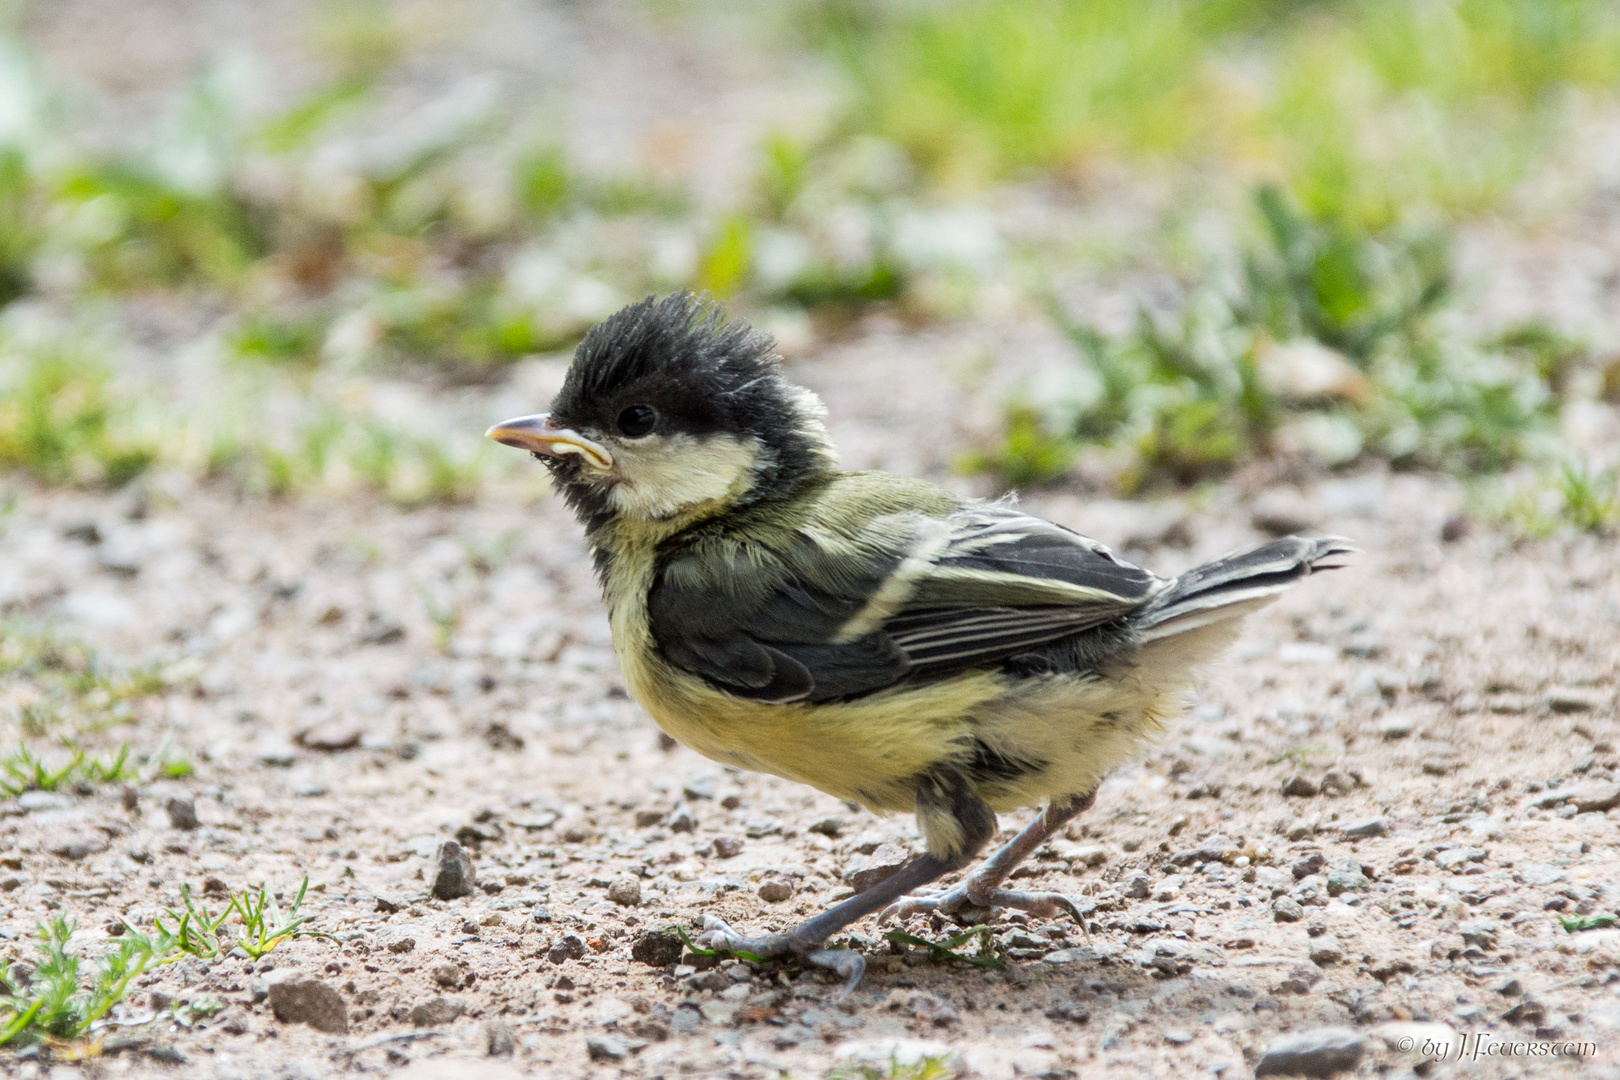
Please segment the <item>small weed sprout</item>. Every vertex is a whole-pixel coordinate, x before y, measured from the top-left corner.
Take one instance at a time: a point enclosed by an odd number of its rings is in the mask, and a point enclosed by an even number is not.
[[[298,914],[308,887],[307,874],[284,914],[273,894],[262,886],[256,894],[245,893],[232,899],[231,908],[242,922],[243,934],[234,944],[255,960],[272,951],[285,941],[304,936],[331,937],[323,932],[305,929],[311,917]]]
[[[331,937],[308,927],[309,917],[297,914],[309,882],[306,875],[296,897],[284,914],[266,889],[235,895],[218,915],[193,901],[188,885],[182,887],[182,911],[169,910],[155,920],[152,933],[141,933],[125,925],[96,959],[94,972],[85,972],[82,958],[67,950],[77,926],[59,915],[37,927],[36,961],[32,966],[12,961],[0,969],[0,1046],[19,1041],[75,1041],[94,1031],[109,1011],[123,999],[131,982],[143,973],[189,957],[207,959],[218,956],[227,945],[221,936],[233,915],[242,925],[243,936],[231,945],[256,960],[293,937]],[[218,1002],[201,999],[172,1008],[167,1015],[185,1026],[222,1008]]]

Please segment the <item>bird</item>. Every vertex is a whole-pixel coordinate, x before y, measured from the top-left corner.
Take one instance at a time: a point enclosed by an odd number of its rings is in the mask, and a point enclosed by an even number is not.
[[[1085,920],[1091,901],[1006,887],[1014,867],[1093,802],[1106,775],[1144,752],[1164,724],[1185,708],[1197,677],[1234,639],[1242,619],[1312,572],[1341,567],[1355,550],[1344,538],[1291,536],[1165,578],[1131,564],[1094,539],[1018,510],[1012,502],[965,498],[918,478],[840,468],[819,397],[786,378],[774,341],[705,297],[679,292],[633,302],[584,335],[549,411],[495,423],[487,437],[539,458],[585,533],[627,691],[677,741],[719,763],[787,778],[880,813],[913,811],[925,850],[886,878],[784,932],[749,935],[708,914],[697,944],[754,958],[796,960],[838,973],[849,993],[865,972],[859,952],[828,947],[829,939],[871,913],[883,921],[927,912],[967,920],[999,908]],[[966,870],[997,834],[997,814],[1037,807],[1031,823],[949,888],[928,888],[953,872]]]

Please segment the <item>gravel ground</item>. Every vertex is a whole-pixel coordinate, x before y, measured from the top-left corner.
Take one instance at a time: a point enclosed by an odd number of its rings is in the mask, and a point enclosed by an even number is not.
[[[1289,529],[1341,532],[1366,550],[1352,568],[1307,581],[1258,618],[1151,756],[1110,779],[1092,811],[1032,861],[1025,886],[1063,890],[1096,902],[1088,927],[1007,920],[989,928],[1010,962],[1004,973],[893,952],[870,920],[855,927],[869,975],[849,1001],[819,976],[658,955],[664,931],[716,913],[741,927],[780,929],[850,891],[846,875],[879,868],[918,843],[909,819],[879,819],[792,784],[724,769],[665,741],[623,691],[580,533],[555,500],[514,489],[473,506],[399,511],[366,502],[242,502],[167,474],[112,496],[7,488],[17,501],[0,519],[0,616],[86,640],[114,665],[164,664],[173,684],[86,745],[150,753],[166,740],[198,766],[191,778],[0,803],[0,955],[26,956],[34,923],[54,913],[76,918],[87,949],[121,921],[141,926],[192,891],[312,885],[304,909],[332,939],[297,939],[261,961],[182,962],[150,976],[128,997],[126,1019],[149,1013],[156,994],[229,1003],[195,1028],[125,1027],[82,1066],[0,1055],[0,1072],[17,1076],[319,1077],[360,1070],[415,1077],[824,1075],[830,1068],[943,1055],[966,1075],[1248,1076],[1280,1039],[1341,1027],[1360,1040],[1362,1076],[1620,1076],[1620,930],[1565,933],[1556,916],[1614,912],[1620,887],[1614,819],[1619,816],[1620,562],[1613,538],[1518,542],[1460,516],[1464,492],[1448,480],[1381,472],[1301,478],[1258,467],[1211,491],[1146,504],[1034,494],[1024,504],[1168,573]],[[570,94],[569,138],[611,161],[664,147],[702,147],[669,165],[720,202],[764,116],[825,98],[812,73],[776,71],[719,36],[648,35],[620,4],[586,16],[575,5],[514,4],[451,35],[453,57],[418,62],[408,83],[429,97],[468,72],[493,70],[520,94]],[[1060,358],[1051,333],[1013,318],[917,331],[876,318],[795,353],[795,375],[825,395],[846,461],[953,483],[949,460],[990,418],[1008,379]],[[293,27],[307,5],[198,5],[77,0],[30,9],[30,34],[54,68],[115,90],[136,113],[245,27],[291,86],[308,79]],[[1620,220],[1607,202],[1600,220],[1534,244],[1480,233],[1469,257],[1495,269],[1487,309],[1543,308],[1550,293],[1580,309],[1559,314],[1608,345]],[[1423,1064],[1397,1047],[1479,1034],[1592,1044],[1581,1062],[1499,1058]],[[539,405],[557,364],[538,362],[484,400],[456,403],[491,420]],[[448,902],[431,896],[440,845],[453,839],[470,854],[477,887]],[[1068,226],[1101,232],[1150,217],[1122,194]],[[1142,291],[1118,274],[1100,282],[1095,314],[1132,310]],[[907,929],[935,941],[956,931],[919,917]],[[169,800],[192,803],[196,827],[176,828]],[[1331,1038],[1305,1053],[1318,1068],[1335,1054]],[[1048,210],[1012,207],[1045,228]]]
[[[893,953],[870,921],[856,927],[870,974],[848,1002],[815,974],[637,961],[635,942],[713,912],[746,927],[781,928],[849,891],[844,877],[918,843],[911,820],[880,819],[784,781],[726,770],[666,742],[623,691],[578,530],[553,498],[402,512],[363,504],[241,504],[160,476],[140,499],[21,490],[0,534],[0,608],[86,640],[115,662],[179,662],[184,681],[96,739],[151,750],[168,731],[199,766],[193,778],[142,785],[131,808],[118,791],[5,804],[0,931],[17,954],[38,918],[71,914],[90,945],[116,917],[140,925],[191,888],[312,885],[306,909],[335,940],[299,939],[260,962],[181,963],[146,978],[129,1000],[137,1015],[154,994],[222,999],[231,1007],[193,1030],[140,1029],[94,1069],[204,1076],[320,1075],[411,1066],[418,1074],[819,1075],[840,1059],[939,1052],[977,1075],[1247,1073],[1279,1034],[1341,1025],[1366,1037],[1363,1074],[1413,1068],[1380,1037],[1449,1030],[1595,1042],[1586,1073],[1615,1069],[1620,931],[1563,932],[1554,915],[1612,911],[1617,891],[1616,677],[1620,582],[1613,541],[1514,543],[1454,518],[1459,493],[1442,480],[1371,472],[1298,486],[1241,476],[1206,500],[1133,504],[1060,497],[1027,499],[1028,508],[1096,535],[1159,569],[1174,570],[1289,527],[1351,535],[1366,551],[1353,568],[1307,581],[1258,618],[1153,756],[1107,781],[1092,812],[1032,862],[1030,886],[1082,894],[1098,904],[1088,926],[1001,920],[990,928],[1012,960],[1004,974]],[[341,995],[349,1030],[337,1035],[274,1019],[269,986],[284,978],[321,980]],[[470,851],[479,888],[449,902],[431,897],[437,846],[455,837]],[[1445,1067],[1472,1075],[1538,1075],[1546,1063],[1483,1061]],[[175,829],[165,806],[192,799],[200,826]],[[935,940],[953,931],[918,917],[910,931]],[[835,416],[851,441],[873,420]],[[38,1076],[43,1066],[7,1058],[0,1069]]]

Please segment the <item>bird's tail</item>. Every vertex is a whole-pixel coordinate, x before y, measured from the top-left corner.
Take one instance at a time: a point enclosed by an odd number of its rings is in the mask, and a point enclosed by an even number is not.
[[[1315,571],[1340,568],[1357,549],[1340,537],[1309,538],[1290,536],[1253,550],[1213,561],[1179,575],[1133,621],[1141,643],[1150,643],[1242,617],[1274,600],[1288,586]]]

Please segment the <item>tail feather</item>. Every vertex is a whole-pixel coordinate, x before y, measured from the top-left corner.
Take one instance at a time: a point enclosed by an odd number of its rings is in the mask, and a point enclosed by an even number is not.
[[[1358,551],[1347,540],[1337,537],[1309,538],[1290,536],[1253,550],[1211,562],[1180,575],[1135,618],[1134,625],[1144,644],[1243,616],[1268,603],[1296,581],[1318,570],[1336,569],[1346,565],[1349,556]]]

